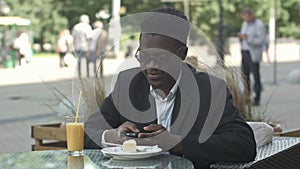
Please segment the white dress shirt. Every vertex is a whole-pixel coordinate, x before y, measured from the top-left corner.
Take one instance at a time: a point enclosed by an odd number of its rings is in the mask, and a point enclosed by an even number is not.
[[[156,90],[151,86],[150,87],[150,92],[153,97],[154,97],[156,106],[157,119],[157,123],[161,125],[167,129],[170,133],[171,125],[172,113],[176,96],[176,92],[178,88],[180,79],[181,79],[181,71],[176,82],[172,88],[169,93],[166,97],[164,97],[162,91]]]
[[[250,32],[253,30],[251,29],[255,29],[255,25],[256,19],[252,22],[250,23],[244,21],[241,28],[241,34],[244,34],[249,35],[249,31]],[[242,40],[241,47],[242,50],[249,50],[249,47],[246,40]]]

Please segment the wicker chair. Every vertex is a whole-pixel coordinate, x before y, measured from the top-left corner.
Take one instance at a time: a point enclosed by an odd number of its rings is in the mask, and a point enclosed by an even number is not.
[[[275,136],[271,143],[262,146],[257,149],[257,154],[256,158],[253,162],[245,163],[220,162],[212,165],[209,167],[216,169],[242,169],[244,168],[255,169],[300,169],[300,137],[279,137]],[[286,133],[281,133],[281,135],[286,135],[286,134],[290,135],[291,133],[284,132]]]

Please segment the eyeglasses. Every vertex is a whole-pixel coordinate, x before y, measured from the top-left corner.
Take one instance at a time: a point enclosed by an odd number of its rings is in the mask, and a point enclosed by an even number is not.
[[[157,51],[160,51],[152,54],[147,53],[144,51],[139,47],[136,52],[135,55],[136,58],[140,63],[147,64],[151,62],[151,60],[156,63],[166,63],[170,61],[170,56],[173,55],[178,55],[179,53],[185,46],[181,46],[174,54],[168,51],[163,50],[161,49]]]

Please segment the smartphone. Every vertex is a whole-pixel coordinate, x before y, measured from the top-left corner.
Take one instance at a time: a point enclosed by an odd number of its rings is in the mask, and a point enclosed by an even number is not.
[[[129,132],[125,132],[127,133],[121,133],[121,136],[124,136],[137,138],[139,133]]]

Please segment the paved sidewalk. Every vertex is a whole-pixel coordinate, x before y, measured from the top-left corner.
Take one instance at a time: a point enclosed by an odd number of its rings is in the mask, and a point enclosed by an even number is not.
[[[270,118],[271,119],[280,123],[284,130],[294,129],[296,128],[300,128],[300,95],[300,84],[290,84],[288,81],[288,76],[291,71],[295,69],[300,69],[300,61],[295,62],[290,62],[278,63],[277,76],[277,83],[274,85],[273,70],[274,72],[273,65],[269,64],[261,64],[261,75],[263,87],[262,98],[262,106],[259,108],[265,108]]]
[[[50,123],[62,121],[63,119],[46,107],[44,103],[55,104],[55,98],[43,80],[64,92],[70,92],[70,82],[75,74],[75,67],[59,69],[58,64],[58,58],[47,58],[45,59],[35,59],[32,63],[25,66],[14,69],[0,69],[0,131],[1,135],[0,140],[1,148],[0,153],[24,151],[30,151],[34,139],[31,139],[30,126],[35,124]],[[284,62],[278,63],[278,82],[275,86],[273,83],[273,65],[263,63],[261,66],[261,73],[264,90],[262,94],[262,105],[267,103],[270,98],[267,108],[269,117],[279,122],[285,130],[296,128],[300,128],[300,85],[292,85],[287,82],[288,73],[295,68],[300,68],[300,61],[295,61],[291,62]],[[110,65],[104,69],[107,74],[116,70],[118,66],[123,60],[108,60],[105,65]],[[110,67],[114,70],[108,70]],[[258,109],[265,108],[262,106]],[[60,106],[58,104],[56,108]]]

